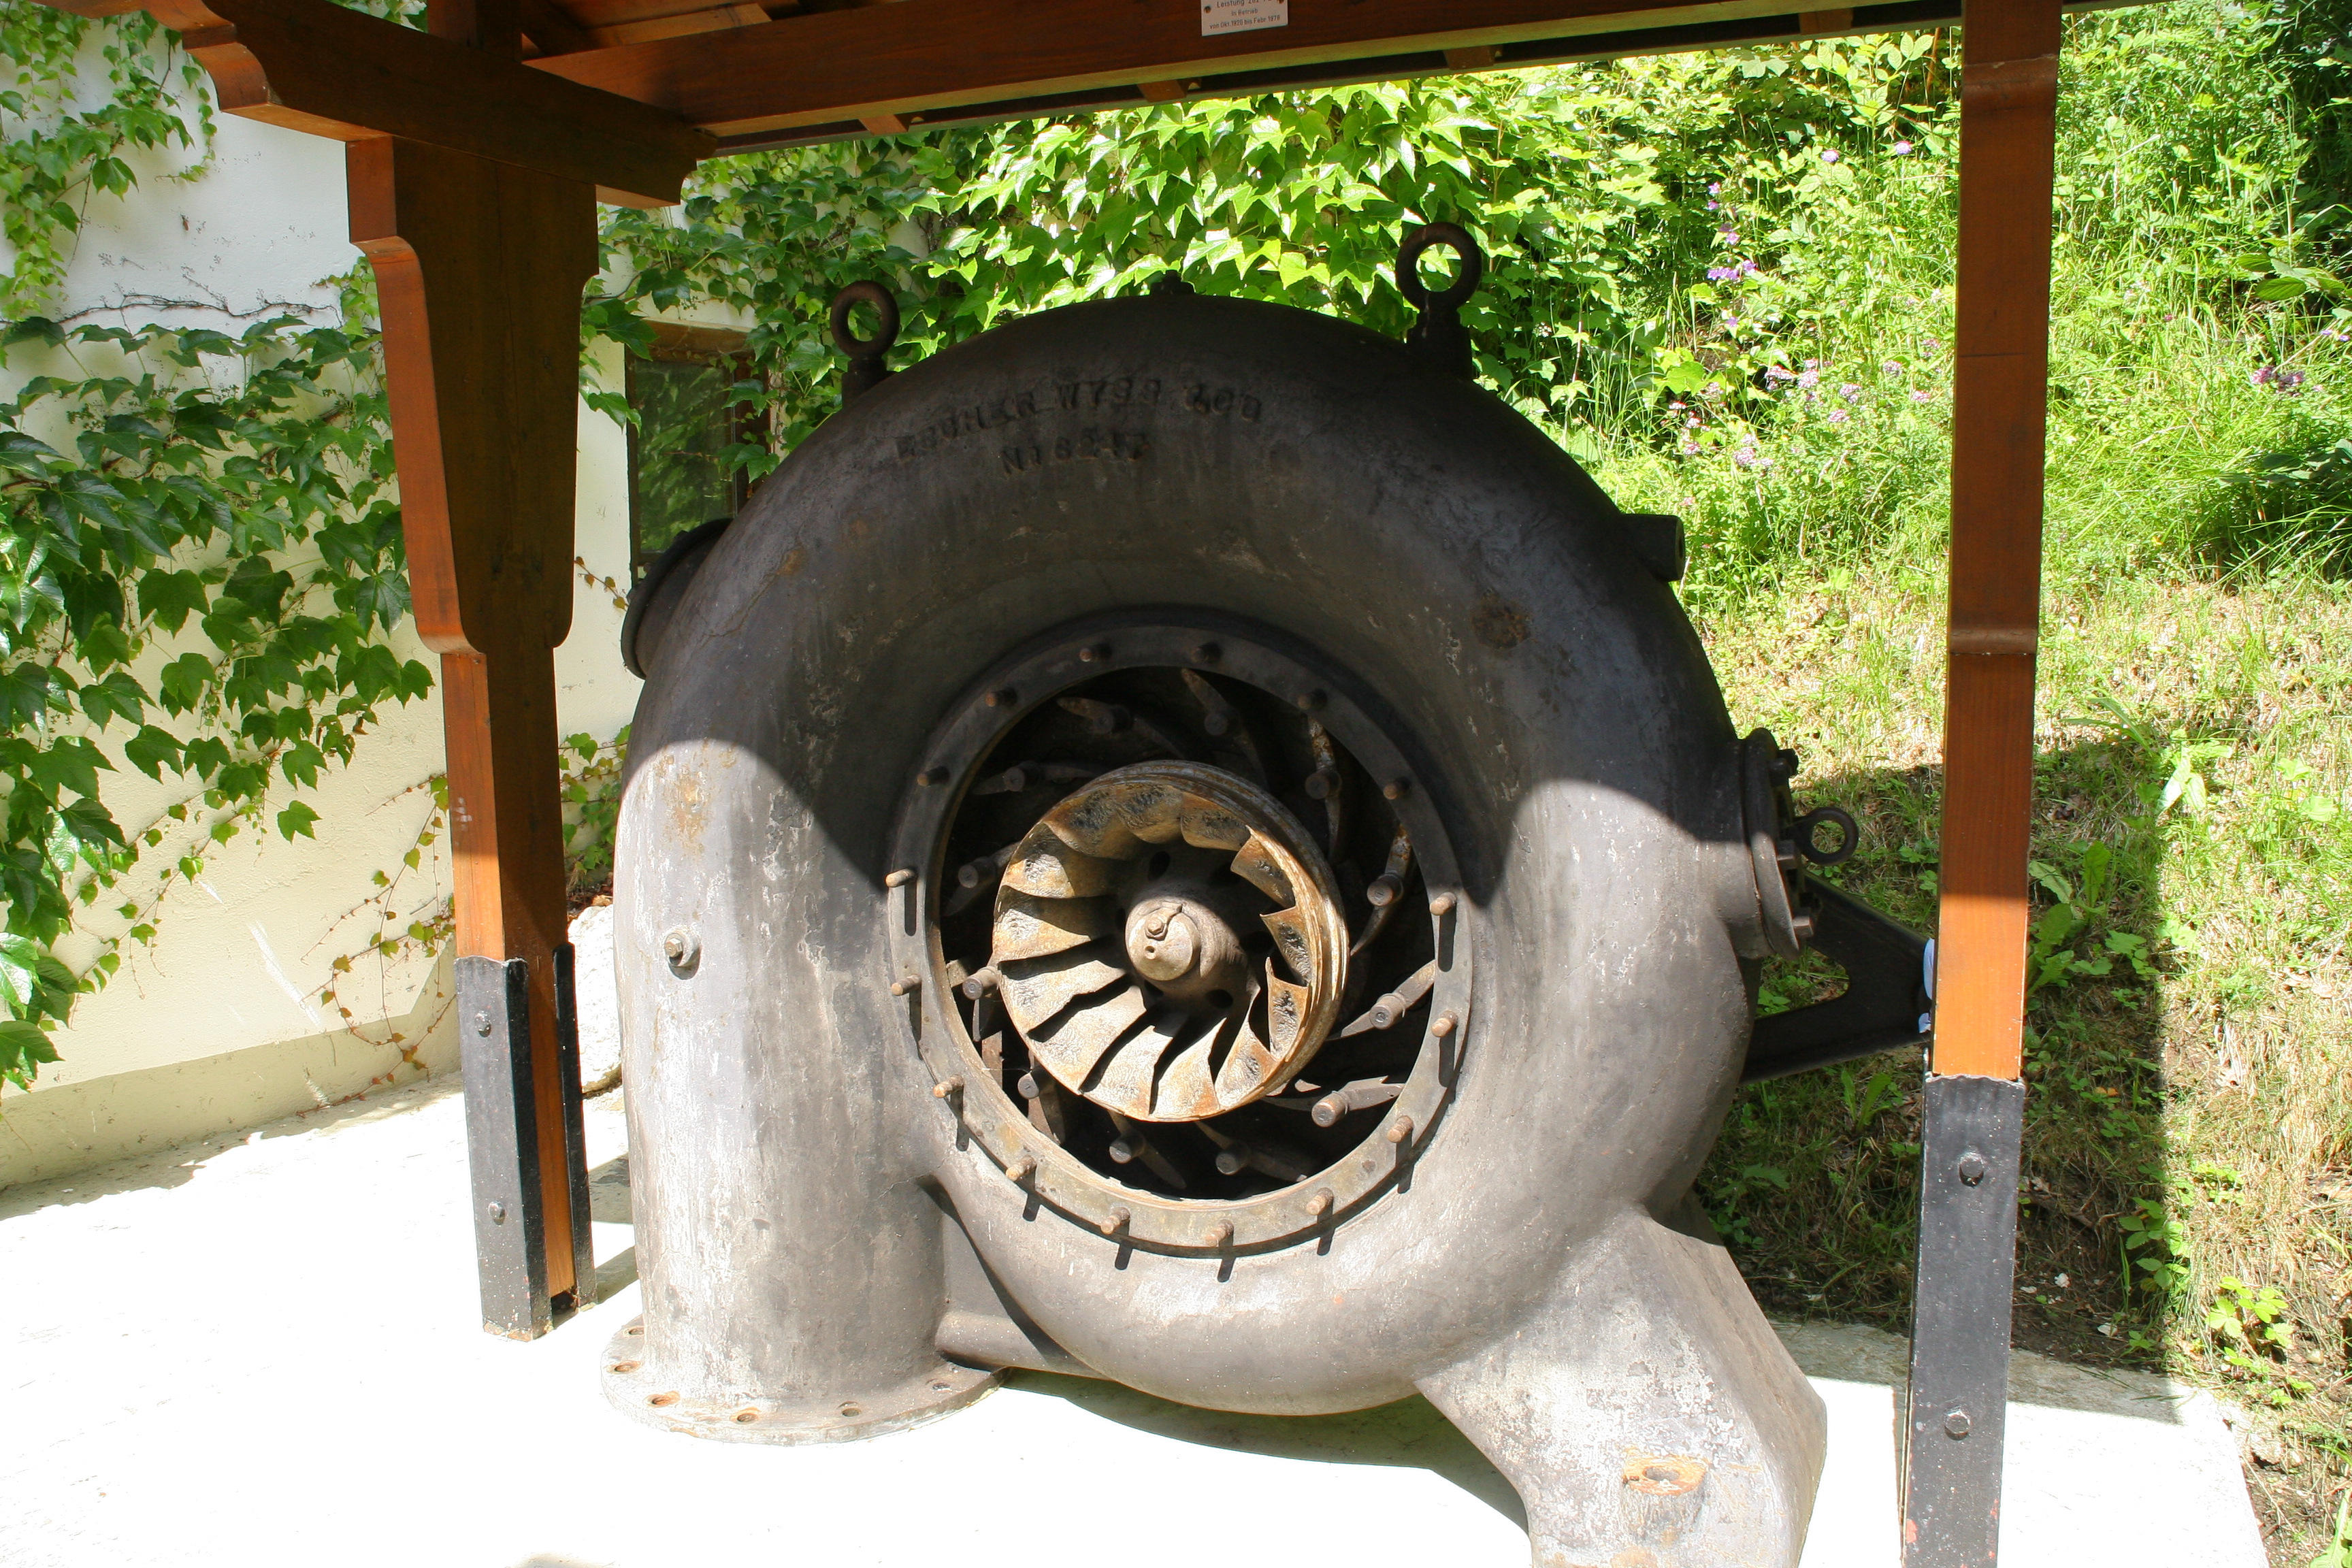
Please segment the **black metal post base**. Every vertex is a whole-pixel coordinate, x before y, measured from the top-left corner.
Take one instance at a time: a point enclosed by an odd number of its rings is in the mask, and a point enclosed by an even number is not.
[[[489,1332],[526,1341],[542,1335],[592,1299],[593,1278],[572,976],[572,948],[566,942],[554,952],[559,1067],[568,1148],[542,1149],[536,1117],[538,1089],[530,1049],[529,963],[462,956],[456,963],[470,1173],[484,1328]],[[547,1159],[562,1160],[568,1167],[572,1224],[558,1243],[572,1248],[575,1289],[550,1294],[548,1217],[541,1173]]]
[[[1930,1077],[1927,1079],[1919,1228],[1907,1416],[1903,1431],[1904,1568],[1990,1568],[1997,1558],[2024,1089],[2017,1080],[1969,1076]]]

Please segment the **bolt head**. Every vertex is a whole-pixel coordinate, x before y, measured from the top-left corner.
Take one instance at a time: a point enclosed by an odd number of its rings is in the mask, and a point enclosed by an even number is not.
[[[487,1214],[494,1225],[501,1225],[505,1222],[507,1212],[503,1204],[493,1201],[488,1205]]]
[[[689,931],[682,927],[674,929],[666,934],[663,941],[663,951],[671,967],[681,972],[694,967],[699,957],[698,939]]]
[[[492,1027],[492,1017],[487,1011],[476,1013],[472,1021],[475,1033],[478,1036],[486,1037],[490,1034]]]
[[[1311,712],[1320,710],[1327,704],[1327,694],[1319,689],[1302,693],[1296,699],[1297,704],[1302,710]]]
[[[1105,661],[1109,656],[1110,650],[1107,645],[1094,644],[1082,647],[1078,651],[1078,658],[1083,663],[1092,663]]]
[[[1432,897],[1429,903],[1430,911],[1433,916],[1443,918],[1452,913],[1456,906],[1455,896],[1449,892],[1443,892]]]
[[[1221,1174],[1233,1175],[1242,1170],[1246,1163],[1244,1157],[1237,1151],[1231,1148],[1219,1151],[1214,1162],[1216,1168]]]
[[[1948,1436],[1956,1440],[1967,1437],[1972,1429],[1972,1421],[1965,1410],[1956,1409],[1948,1412],[1943,1421],[1943,1427]]]
[[[1400,778],[1390,781],[1382,786],[1382,796],[1391,801],[1402,799],[1410,790],[1410,780]]]
[[[1982,1182],[1990,1169],[1989,1163],[1980,1153],[1972,1150],[1965,1152],[1957,1163],[1957,1172],[1964,1184],[1974,1186]]]

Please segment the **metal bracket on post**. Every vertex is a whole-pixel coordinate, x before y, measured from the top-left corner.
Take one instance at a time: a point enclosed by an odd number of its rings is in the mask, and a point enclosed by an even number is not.
[[[574,1263],[574,1287],[553,1304],[558,1319],[595,1304],[595,1275],[585,1137],[575,979],[576,955],[573,944],[566,941],[553,948],[555,1016],[567,1149],[568,1184],[571,1195],[571,1234],[569,1239]]]
[[[1903,1428],[1903,1515],[1906,1568],[1979,1568],[1997,1560],[2024,1087],[2019,1080],[1975,1076],[1930,1076],[1926,1082],[1918,1254],[1906,1422]]]
[[[593,1301],[594,1276],[579,1064],[573,947],[566,942],[554,949],[555,1016],[565,1130],[571,1220],[568,1237],[549,1237],[541,1173],[549,1152],[540,1147],[530,1047],[529,964],[522,959],[459,958],[456,964],[472,1194],[485,1329],[513,1339],[533,1339]],[[548,1260],[550,1242],[571,1247],[575,1286],[557,1298],[550,1295]]]
[[[456,962],[468,1151],[483,1319],[487,1331],[524,1341],[547,1332],[555,1320],[548,1289],[545,1222],[530,1037],[529,967],[526,961],[466,956]]]

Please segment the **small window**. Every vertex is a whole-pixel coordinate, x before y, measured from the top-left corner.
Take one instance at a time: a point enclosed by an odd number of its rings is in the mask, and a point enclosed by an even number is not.
[[[751,482],[727,458],[730,447],[764,444],[767,425],[762,411],[738,401],[738,385],[755,374],[741,331],[655,322],[653,345],[627,359],[627,396],[638,421],[628,433],[633,581],[675,538],[713,519],[730,516],[741,509]]]

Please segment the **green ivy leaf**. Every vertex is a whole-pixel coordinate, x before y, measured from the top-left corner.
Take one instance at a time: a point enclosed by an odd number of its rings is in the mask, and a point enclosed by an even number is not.
[[[149,699],[145,691],[126,670],[114,669],[100,679],[84,684],[77,695],[83,710],[103,731],[118,716],[134,724],[139,723]]]
[[[0,1078],[16,1084],[20,1089],[30,1089],[40,1064],[55,1063],[58,1058],[47,1034],[32,1023],[22,1020],[0,1020]]]
[[[167,731],[146,724],[124,744],[125,759],[150,777],[160,780],[162,768],[168,767],[180,770],[182,743]]]
[[[26,937],[14,932],[0,933],[0,1003],[5,1003],[12,1016],[24,1016],[29,1012],[38,980],[39,946]]]
[[[277,825],[282,836],[289,842],[297,836],[314,837],[312,826],[318,819],[318,814],[303,802],[296,801],[277,814]]]
[[[171,632],[177,633],[191,615],[203,616],[209,603],[204,583],[195,571],[184,570],[142,573],[136,592],[141,613]]]

